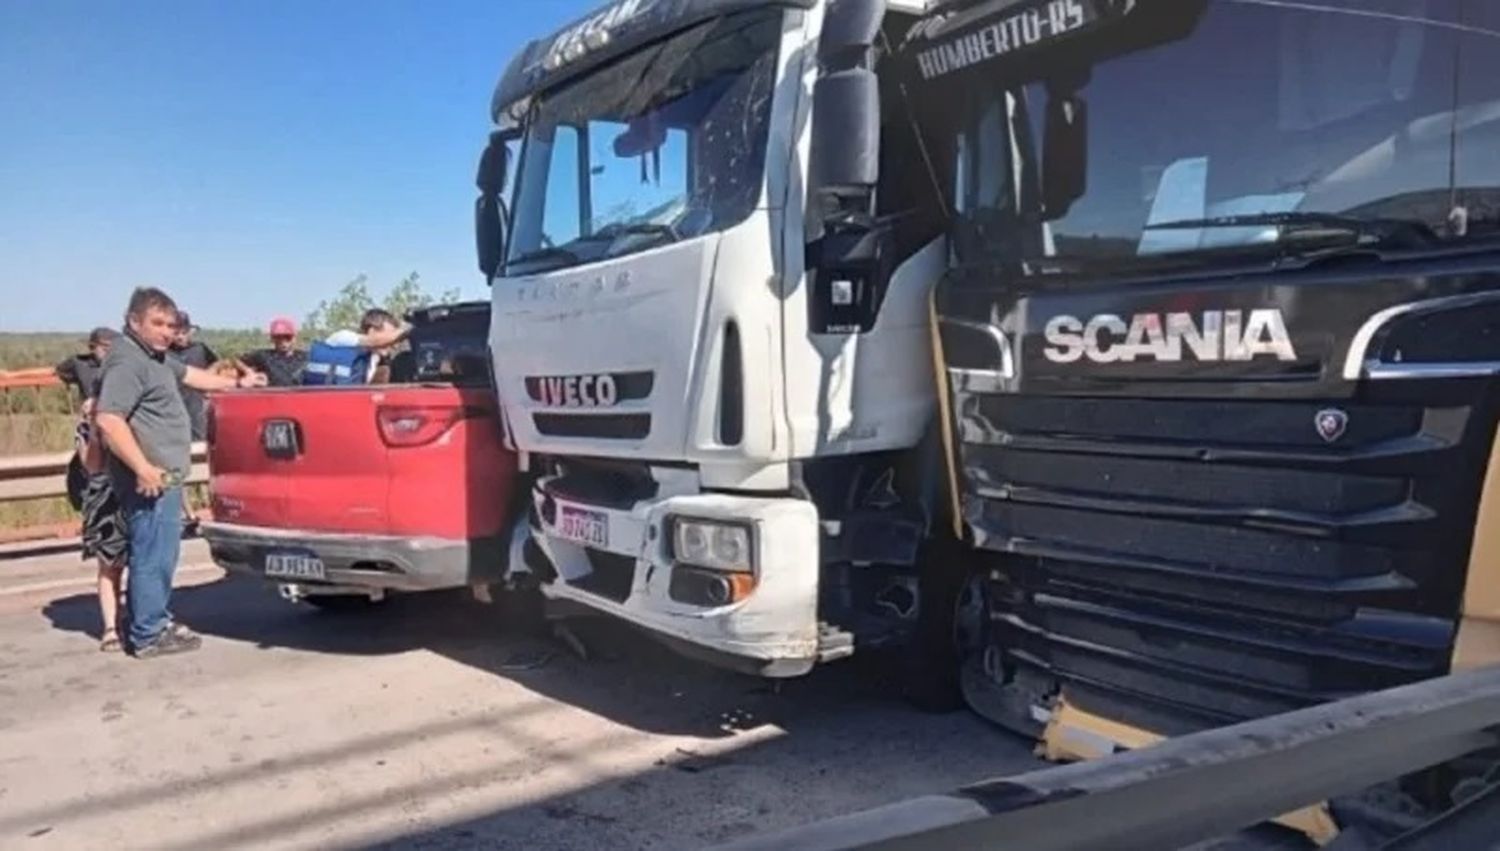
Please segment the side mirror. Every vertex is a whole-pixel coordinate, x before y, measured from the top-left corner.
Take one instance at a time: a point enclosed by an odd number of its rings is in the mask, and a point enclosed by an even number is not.
[[[503,259],[506,237],[505,230],[506,212],[502,196],[508,175],[508,158],[507,137],[499,133],[493,133],[481,156],[476,177],[476,184],[480,194],[475,203],[475,238],[479,269],[484,274],[487,284],[498,272]]]
[[[875,190],[878,183],[881,152],[881,104],[874,49],[885,16],[887,0],[831,0],[826,12],[818,46],[820,73],[813,92],[814,101],[809,176],[813,190],[811,207],[822,221],[810,224],[809,234],[819,234],[807,245],[805,266],[809,274],[809,327],[815,333],[863,333],[872,330],[891,276],[892,234],[889,228],[873,220]]]
[[[491,193],[498,194],[503,193],[508,176],[509,154],[507,145],[508,137],[498,132],[491,134],[489,141],[481,155],[476,177],[476,185],[482,193]]]
[[[826,10],[818,47],[820,75],[814,89],[813,134],[810,159],[811,184],[826,195],[867,194],[877,184],[880,154],[880,84],[873,70],[875,45],[886,12],[887,0],[833,0]]]
[[[1084,195],[1087,187],[1088,141],[1087,104],[1079,95],[1058,92],[1050,95],[1046,106],[1042,167],[1043,212],[1047,220],[1055,220],[1065,215],[1074,202]]]
[[[824,191],[873,189],[878,181],[880,152],[880,107],[878,78],[874,72],[862,67],[822,75],[815,85],[813,131],[810,160],[812,185]]]

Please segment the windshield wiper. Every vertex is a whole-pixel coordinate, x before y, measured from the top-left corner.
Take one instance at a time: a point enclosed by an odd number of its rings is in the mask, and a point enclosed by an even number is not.
[[[574,241],[590,241],[616,238],[620,236],[633,235],[660,236],[665,237],[672,241],[680,241],[681,235],[673,225],[661,223],[619,223],[609,225],[587,236]]]
[[[1355,217],[1329,213],[1303,212],[1285,212],[1231,215],[1198,219],[1186,219],[1146,225],[1144,230],[1202,229],[1275,226],[1289,229],[1283,235],[1283,240],[1305,241],[1322,237],[1352,238],[1360,246],[1397,243],[1413,246],[1429,246],[1439,241],[1438,235],[1425,223],[1415,220]]]
[[[582,258],[574,252],[564,247],[548,246],[521,255],[511,259],[507,262],[507,266],[540,262],[551,260],[560,260],[569,265],[576,265],[582,262]]]

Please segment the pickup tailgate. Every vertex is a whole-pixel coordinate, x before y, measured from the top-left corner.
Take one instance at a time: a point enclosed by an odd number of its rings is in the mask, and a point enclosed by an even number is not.
[[[389,527],[387,448],[378,431],[376,413],[381,393],[374,387],[340,387],[336,388],[300,388],[224,394],[214,396],[210,458],[215,519],[236,524],[329,532],[382,533]]]
[[[227,393],[213,397],[210,457],[215,518],[220,522],[290,531],[401,536],[474,540],[504,533],[515,466],[513,455],[504,449],[496,404],[489,389],[436,385],[383,385],[327,388],[299,388]]]

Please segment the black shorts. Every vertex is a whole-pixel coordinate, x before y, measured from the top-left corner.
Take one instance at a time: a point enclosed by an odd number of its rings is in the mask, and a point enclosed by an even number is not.
[[[128,532],[121,507],[107,474],[95,474],[90,477],[84,489],[82,502],[83,528],[83,555],[84,559],[99,558],[115,564],[124,562],[128,554]]]

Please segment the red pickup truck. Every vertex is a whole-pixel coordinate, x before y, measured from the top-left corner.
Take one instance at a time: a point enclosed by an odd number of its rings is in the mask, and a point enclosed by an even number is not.
[[[218,565],[278,583],[285,597],[324,607],[342,607],[382,599],[387,591],[417,591],[495,585],[504,572],[513,506],[519,506],[515,456],[503,446],[502,424],[490,378],[486,341],[490,305],[477,303],[428,308],[414,313],[410,349],[392,365],[393,383],[361,386],[280,388],[215,395],[211,401],[208,438],[213,518],[200,528]]]

